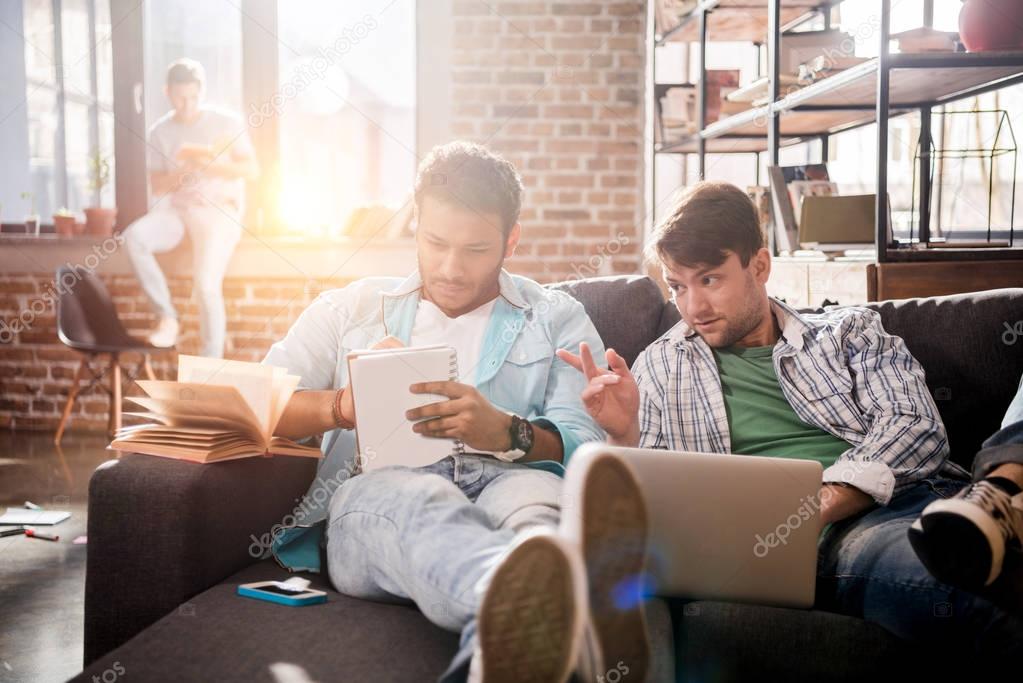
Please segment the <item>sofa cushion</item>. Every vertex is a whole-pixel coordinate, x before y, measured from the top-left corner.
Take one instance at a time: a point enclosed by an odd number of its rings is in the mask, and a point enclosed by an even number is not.
[[[378,603],[346,597],[333,591],[324,575],[301,574],[312,581],[312,588],[328,591],[328,601],[324,604],[294,608],[238,596],[235,591],[240,583],[289,578],[289,574],[269,559],[250,566],[185,603],[125,643],[92,663],[74,681],[87,682],[118,665],[134,680],[223,681],[434,681],[447,667],[456,650],[459,636],[434,626],[413,606]],[[276,673],[270,668],[275,665],[298,667],[304,675]]]
[[[936,675],[966,661],[957,662],[954,658],[898,638],[876,624],[856,618],[818,610],[804,610],[711,601],[688,602],[672,601],[670,607],[676,627],[677,681],[691,682],[713,681],[720,683],[735,681],[811,681],[815,683],[862,680],[920,680],[932,674],[938,680],[949,680]]]
[[[630,365],[642,350],[658,336],[663,297],[658,287],[649,277],[636,275],[593,278],[556,283],[548,286],[569,293],[583,304],[600,335],[606,347],[615,349]]]

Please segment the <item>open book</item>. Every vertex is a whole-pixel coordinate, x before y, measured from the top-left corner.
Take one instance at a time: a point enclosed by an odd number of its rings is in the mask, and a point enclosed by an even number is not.
[[[178,381],[136,381],[147,395],[126,398],[142,407],[145,411],[125,413],[148,418],[149,423],[121,428],[110,445],[111,449],[203,462],[211,462],[264,455],[285,455],[321,457],[320,449],[273,436],[274,430],[300,379],[281,368],[253,363],[179,355]]]
[[[457,353],[450,345],[426,346],[349,352],[347,358],[355,409],[357,445],[360,465],[364,471],[395,465],[414,467],[429,465],[450,455],[462,453],[464,448],[460,440],[429,437],[412,431],[413,423],[405,417],[406,410],[446,400],[445,396],[433,394],[414,394],[409,391],[410,385],[424,382],[458,380]]]

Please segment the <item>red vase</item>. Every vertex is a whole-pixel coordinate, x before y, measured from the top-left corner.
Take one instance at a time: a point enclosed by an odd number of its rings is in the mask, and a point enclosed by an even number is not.
[[[1023,49],[1023,2],[1019,0],[965,0],[959,18],[960,38],[968,51],[975,52]]]

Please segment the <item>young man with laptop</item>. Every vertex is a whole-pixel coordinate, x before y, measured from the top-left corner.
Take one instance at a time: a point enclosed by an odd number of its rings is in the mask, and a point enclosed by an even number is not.
[[[802,314],[766,293],[771,264],[752,202],[740,189],[728,184],[700,183],[686,190],[656,233],[650,248],[683,319],[637,357],[631,372],[622,358],[609,349],[605,354],[609,369],[598,368],[585,344],[578,355],[559,349],[559,356],[585,374],[589,384],[581,395],[590,414],[607,433],[611,445],[715,454],[734,453],[816,461],[823,469],[819,498],[819,521],[826,526],[819,540],[815,607],[872,620],[901,637],[935,642],[959,635],[978,650],[994,653],[1018,652],[1023,645],[1023,620],[978,594],[959,590],[934,578],[915,555],[906,532],[929,503],[955,495],[965,484],[966,472],[948,460],[947,436],[919,365],[900,338],[886,333],[876,312],[851,306],[818,314]],[[686,500],[673,500],[678,525],[686,524]],[[660,503],[644,488],[652,508]]]
[[[644,678],[649,651],[633,577],[641,572],[645,553],[646,509],[630,469],[614,456],[592,456],[574,464],[563,486],[564,466],[581,443],[605,438],[578,398],[586,382],[573,368],[555,358],[555,349],[583,344],[602,351],[601,339],[581,304],[566,293],[548,289],[502,269],[520,241],[521,178],[511,164],[476,144],[454,143],[435,148],[420,165],[414,192],[418,270],[407,278],[370,278],[321,294],[263,360],[302,378],[277,427],[277,434],[296,439],[327,433],[319,476],[304,501],[300,524],[274,541],[274,556],[288,567],[318,570],[320,559],[315,523],[326,522],[325,565],[335,589],[350,596],[385,601],[413,601],[433,624],[461,634],[461,648],[443,680],[480,679],[492,683],[522,680],[565,681],[578,665],[587,681],[626,666],[638,682]],[[374,467],[350,477],[358,423],[346,356],[353,350],[374,347],[419,347],[441,344],[456,349],[458,380],[420,382],[394,390],[436,395],[434,403],[393,414],[396,430],[415,422],[414,431],[429,438],[457,439],[465,450],[428,465]]]

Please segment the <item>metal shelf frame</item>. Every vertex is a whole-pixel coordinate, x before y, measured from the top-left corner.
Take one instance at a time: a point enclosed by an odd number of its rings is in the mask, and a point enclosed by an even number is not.
[[[921,139],[929,139],[932,108],[1023,82],[1023,52],[963,53],[890,53],[891,0],[881,0],[878,58],[830,77],[781,98],[779,50],[785,33],[816,17],[822,17],[825,29],[831,27],[831,9],[844,0],[827,0],[806,8],[805,14],[783,26],[782,8],[791,9],[780,0],[748,0],[747,5],[767,9],[767,31],[766,46],[769,104],[707,124],[707,52],[709,16],[727,0],[702,0],[679,24],[659,35],[654,33],[653,71],[655,75],[657,49],[685,26],[697,21],[698,47],[697,132],[674,140],[665,140],[662,128],[660,141],[653,145],[652,154],[697,154],[699,179],[705,179],[707,153],[754,154],[759,182],[760,154],[767,153],[769,165],[778,165],[780,147],[820,140],[822,163],[827,161],[830,135],[877,122],[877,166],[875,234],[878,261],[930,261],[1003,258],[1023,258],[1023,248],[946,249],[903,249],[887,242],[888,208],[887,204],[888,180],[889,119],[915,111],[920,113]],[[933,95],[920,100],[892,102],[892,73],[926,69],[975,69],[977,77],[960,89],[935,87]],[[929,241],[931,212],[930,157],[922,154],[917,171],[922,179],[918,210],[921,217],[919,229],[920,243]],[[834,124],[820,129],[785,134],[781,118],[811,112],[833,112],[837,114]],[[820,102],[844,88],[868,82],[877,79],[873,100]],[[924,26],[933,25],[933,0],[924,0]],[[654,84],[656,117],[660,117],[659,95],[672,84]],[[757,121],[765,121],[766,134],[748,128]],[[656,199],[655,172],[651,179],[651,194]],[[730,150],[714,142],[734,141]],[[736,142],[748,143],[735,150]]]

